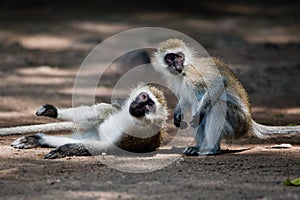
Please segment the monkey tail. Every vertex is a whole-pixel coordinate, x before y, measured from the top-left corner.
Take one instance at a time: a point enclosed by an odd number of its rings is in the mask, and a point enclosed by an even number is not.
[[[58,123],[41,124],[35,125],[23,126],[7,128],[1,128],[0,131],[0,136],[10,135],[17,134],[23,134],[37,132],[43,132],[62,131],[68,131],[75,130],[76,128],[76,124],[73,122],[56,122]]]
[[[252,121],[252,131],[254,134],[256,136],[260,138],[267,138],[273,136],[287,135],[300,134],[300,126],[268,126],[257,123],[253,120]]]

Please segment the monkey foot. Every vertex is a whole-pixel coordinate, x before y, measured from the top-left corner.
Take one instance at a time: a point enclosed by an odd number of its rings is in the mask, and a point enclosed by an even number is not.
[[[11,145],[12,147],[22,149],[26,149],[38,147],[40,146],[40,141],[41,137],[40,134],[36,134],[34,135],[22,137],[14,141]]]
[[[183,151],[183,155],[188,156],[201,156],[212,155],[216,155],[220,154],[221,151],[220,150],[216,151],[213,149],[199,149],[198,147],[194,146],[189,146],[191,147],[188,147]]]
[[[191,146],[192,147],[188,147],[183,151],[183,155],[188,156],[199,156],[200,154],[199,153],[199,149],[197,147]]]
[[[69,156],[89,156],[91,155],[88,150],[87,150],[83,144],[79,144],[75,143],[77,144],[66,144],[58,147],[52,150],[47,154],[46,154],[44,158],[47,159],[52,159],[61,158]]]
[[[51,159],[62,158],[67,156],[68,155],[58,149],[53,149],[55,150],[52,150],[47,154],[43,157],[46,159]]]
[[[57,108],[55,106],[48,104],[46,104],[44,105],[37,110],[36,113],[37,116],[44,116],[53,118],[57,118],[58,114]]]

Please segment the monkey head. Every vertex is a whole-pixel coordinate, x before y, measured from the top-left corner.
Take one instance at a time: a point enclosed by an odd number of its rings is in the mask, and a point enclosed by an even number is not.
[[[166,75],[180,75],[184,74],[185,68],[187,65],[191,64],[193,56],[193,52],[186,46],[182,40],[176,39],[170,39],[160,43],[160,44],[152,59],[152,62],[154,67],[157,71],[161,72]]]
[[[135,117],[140,118],[138,117],[143,117],[150,112],[154,112],[156,108],[156,105],[154,101],[149,97],[148,93],[144,92],[141,92],[132,102],[130,105],[129,110],[130,114]]]
[[[156,88],[152,86],[146,85],[142,85],[144,86],[139,86],[135,89],[132,92],[129,99],[129,112],[131,116],[138,120],[143,121],[147,121],[153,123],[157,123],[164,122],[167,118],[168,114],[166,102],[165,98],[162,92]]]

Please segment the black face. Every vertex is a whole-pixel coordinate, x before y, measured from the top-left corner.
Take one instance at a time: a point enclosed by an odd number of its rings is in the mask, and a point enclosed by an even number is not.
[[[134,101],[130,104],[129,111],[131,115],[138,118],[140,117],[144,117],[147,112],[148,114],[150,110],[151,111],[155,110],[155,105],[154,101],[150,98],[148,94],[144,92],[143,92],[139,94]]]
[[[177,53],[170,53],[165,55],[164,60],[167,65],[168,65],[169,69],[172,74],[176,74],[176,75],[181,73],[184,67],[184,63],[185,57],[183,53],[179,52]]]

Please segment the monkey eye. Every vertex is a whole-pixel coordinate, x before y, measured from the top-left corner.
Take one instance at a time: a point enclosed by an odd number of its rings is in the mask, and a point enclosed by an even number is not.
[[[167,54],[164,58],[164,59],[168,64],[168,62],[172,62],[174,60],[175,56],[173,53],[171,53]]]
[[[177,59],[179,61],[184,61],[185,57],[183,53],[182,52],[178,52],[177,55],[178,56]]]

